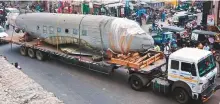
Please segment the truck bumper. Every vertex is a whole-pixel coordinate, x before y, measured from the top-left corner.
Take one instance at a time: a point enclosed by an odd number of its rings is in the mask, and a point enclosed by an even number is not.
[[[220,85],[214,84],[210,86],[202,93],[201,94],[201,98],[202,102],[206,102],[207,101],[213,96],[216,91],[220,89]]]

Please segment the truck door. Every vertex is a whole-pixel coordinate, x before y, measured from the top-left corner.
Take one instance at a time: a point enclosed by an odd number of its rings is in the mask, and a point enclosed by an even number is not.
[[[180,76],[180,80],[186,83],[191,87],[192,91],[195,91],[196,89],[197,84],[198,80],[198,77],[197,76],[195,64],[191,63],[183,62],[181,62],[181,67]]]
[[[179,61],[170,59],[169,62],[171,64],[168,64],[168,79],[172,81],[178,81],[179,79],[179,74],[180,66],[180,62]]]

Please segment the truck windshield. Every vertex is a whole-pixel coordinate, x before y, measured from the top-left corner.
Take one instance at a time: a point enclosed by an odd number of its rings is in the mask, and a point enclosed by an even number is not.
[[[9,12],[14,13],[20,13],[19,10],[14,9],[16,10],[12,10]]]
[[[198,63],[198,68],[200,77],[202,77],[208,73],[216,67],[216,64],[212,55],[211,55],[206,58],[202,60]]]
[[[4,30],[3,28],[0,28],[0,33],[5,31]]]

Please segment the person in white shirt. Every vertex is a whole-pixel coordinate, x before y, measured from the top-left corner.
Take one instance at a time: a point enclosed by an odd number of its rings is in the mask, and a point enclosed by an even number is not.
[[[161,24],[162,25],[158,25],[159,30],[162,31],[163,25]]]
[[[9,30],[9,24],[7,19],[5,25],[6,30]]]
[[[164,49],[164,53],[167,57],[170,53],[170,50],[169,43],[166,43]]]
[[[168,43],[167,42],[164,48],[164,53],[166,60],[166,70],[168,67],[168,61],[170,53],[170,48]]]

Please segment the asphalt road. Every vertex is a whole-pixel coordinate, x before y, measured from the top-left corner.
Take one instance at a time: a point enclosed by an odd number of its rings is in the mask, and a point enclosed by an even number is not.
[[[5,55],[11,63],[14,62],[18,62],[21,67],[22,67],[22,71],[41,85],[47,90],[54,93],[57,97],[64,101],[67,104],[177,104],[172,98],[162,95],[153,93],[148,89],[144,90],[146,91],[139,92],[132,90],[127,83],[127,79],[128,75],[127,75],[125,70],[117,70],[114,74],[110,76],[94,72],[88,70],[63,63],[53,60],[43,61],[39,61],[35,59],[32,59],[28,57],[21,56],[19,53],[19,47],[15,45],[12,45],[12,49],[10,44],[0,45],[0,54]],[[205,104],[219,104],[220,100],[220,90]],[[220,79],[217,79],[218,83],[220,83]]]

